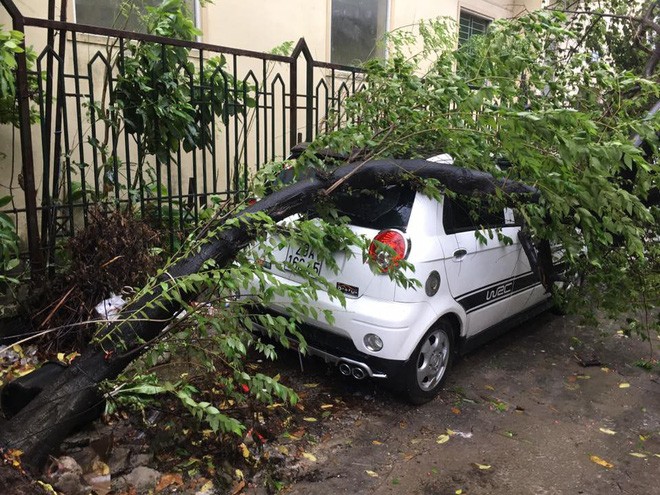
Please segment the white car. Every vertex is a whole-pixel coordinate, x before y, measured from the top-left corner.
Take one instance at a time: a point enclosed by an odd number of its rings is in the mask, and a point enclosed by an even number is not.
[[[551,297],[531,268],[518,236],[520,229],[512,210],[505,209],[496,213],[484,209],[479,218],[474,219],[469,207],[460,200],[446,197],[438,201],[403,186],[391,185],[380,191],[382,198],[347,196],[336,201],[337,208],[351,219],[351,230],[372,240],[368,255],[384,272],[375,274],[356,246],[353,257],[337,253],[338,274],[325,267],[316,255],[305,246],[288,245],[275,252],[275,259],[292,263],[307,263],[345,295],[345,307],[322,291],[318,295],[318,300],[311,302],[321,315],[323,310],[331,310],[335,320],[330,325],[322,315],[318,319],[309,318],[300,330],[308,345],[308,352],[338,365],[340,373],[359,379],[369,377],[389,380],[405,393],[413,403],[424,403],[435,396],[446,378],[455,352],[463,351],[513,325],[548,308],[552,303]],[[401,288],[386,273],[391,263],[397,263],[397,259],[405,259],[414,266],[414,273],[408,274],[421,282],[421,288]],[[299,284],[305,281],[290,271],[273,267],[271,271],[282,283]],[[287,314],[287,301],[281,299],[270,304],[266,310],[272,314]]]

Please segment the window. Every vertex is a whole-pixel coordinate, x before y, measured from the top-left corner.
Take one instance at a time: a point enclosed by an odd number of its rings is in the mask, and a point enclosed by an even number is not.
[[[475,35],[484,34],[491,22],[491,21],[485,18],[474,15],[461,10],[459,25],[459,45],[463,44],[471,37]]]
[[[387,16],[388,0],[332,0],[331,37],[331,61],[338,64],[355,65],[372,58],[384,57],[384,48],[377,43],[386,31],[387,27]]]
[[[75,17],[77,23],[97,26],[108,27],[130,31],[145,32],[145,26],[141,23],[140,14],[146,12],[146,7],[159,5],[163,0],[75,0]],[[197,0],[186,0],[185,2],[191,15],[195,16]]]
[[[388,228],[396,228],[405,230],[408,224],[416,194],[414,190],[400,186],[390,185],[376,191],[366,190],[359,190],[335,194],[333,200],[335,206],[340,213],[350,218],[350,223],[357,226],[380,230]]]
[[[489,205],[487,200],[485,199],[451,198],[445,195],[443,209],[443,221],[445,232],[448,234],[490,228],[502,227],[506,224],[504,211],[493,205]]]

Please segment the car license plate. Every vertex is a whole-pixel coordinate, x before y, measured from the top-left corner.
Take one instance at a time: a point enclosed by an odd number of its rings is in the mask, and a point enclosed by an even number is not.
[[[322,262],[318,257],[314,251],[307,246],[289,246],[287,253],[286,260],[290,265],[306,264],[319,275],[321,274]],[[287,271],[291,271],[291,267],[286,267]]]

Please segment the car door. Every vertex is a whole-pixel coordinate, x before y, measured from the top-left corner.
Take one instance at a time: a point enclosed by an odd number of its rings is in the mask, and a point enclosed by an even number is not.
[[[466,313],[466,335],[471,336],[505,319],[509,314],[510,296],[514,287],[514,278],[521,250],[517,238],[518,226],[505,223],[504,211],[490,211],[486,205],[469,203],[462,200],[445,197],[443,201],[443,227],[447,237],[446,242],[452,244],[445,263],[449,288],[453,298],[462,306]]]

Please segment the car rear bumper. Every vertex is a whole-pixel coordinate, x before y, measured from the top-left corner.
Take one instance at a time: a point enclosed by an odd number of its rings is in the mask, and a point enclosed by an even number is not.
[[[355,378],[360,379],[368,377],[380,379],[390,379],[399,375],[406,361],[383,358],[365,353],[357,349],[350,337],[335,334],[309,324],[299,324],[299,329],[305,340],[305,354],[318,357],[329,363],[338,366],[341,373],[345,375],[351,375]],[[259,307],[255,312],[266,313],[276,316],[286,316],[281,313],[268,308]],[[288,337],[291,347],[295,349],[299,348],[299,344],[295,339]],[[260,331],[267,333],[258,322],[253,321],[253,327]]]
[[[319,316],[314,318],[307,317],[305,339],[313,333],[322,342],[332,340],[329,350],[339,342],[347,340],[352,342],[351,352],[357,352],[362,356],[384,359],[388,361],[407,361],[423,335],[439,316],[427,301],[404,302],[378,298],[365,294],[358,298],[345,298],[345,307],[337,300],[329,296],[327,292],[320,290],[316,292],[317,299],[311,303]],[[268,303],[268,309],[282,315],[289,314],[290,301],[285,297],[279,297]],[[372,351],[365,346],[364,339],[367,334],[375,334],[383,341],[383,348],[379,351]],[[283,285],[298,285],[297,282],[285,279],[278,275],[273,275]],[[330,324],[324,316],[325,311],[331,312],[333,320]]]

